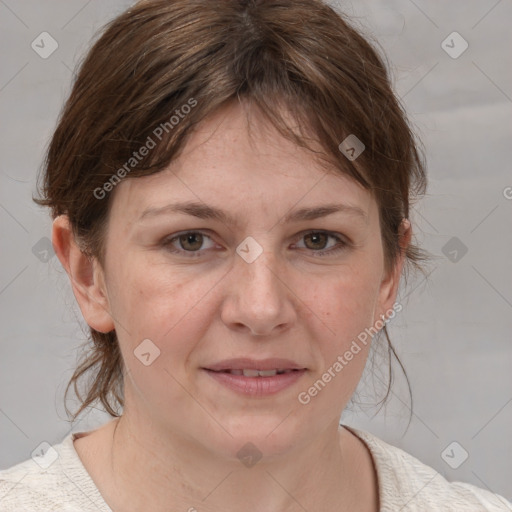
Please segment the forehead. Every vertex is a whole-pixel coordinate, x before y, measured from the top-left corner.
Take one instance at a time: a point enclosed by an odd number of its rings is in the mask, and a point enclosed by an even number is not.
[[[164,170],[149,176],[123,180],[114,191],[112,215],[121,214],[124,219],[134,223],[146,210],[160,208],[177,201],[202,202],[220,209],[229,210],[235,215],[245,212],[262,216],[274,213],[284,216],[292,208],[313,205],[341,203],[362,210],[369,218],[373,215],[376,206],[369,192],[351,178],[334,169],[327,169],[317,160],[312,152],[298,146],[278,133],[273,126],[261,117],[257,110],[234,102],[208,118],[192,132],[179,156]]]

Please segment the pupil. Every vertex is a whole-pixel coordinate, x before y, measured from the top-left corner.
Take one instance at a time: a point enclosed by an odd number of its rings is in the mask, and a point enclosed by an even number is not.
[[[194,238],[199,238],[199,240],[195,245],[197,246],[193,247],[187,247],[192,250],[196,250],[200,248],[202,244],[202,235],[199,233],[197,233],[195,234],[182,235],[182,237],[180,237],[180,241],[183,248],[187,249],[184,245],[189,244],[187,243],[191,242],[193,246],[195,244],[193,242]]]
[[[306,236],[306,238],[314,239],[312,240],[313,244],[317,244],[322,241],[322,237],[325,244],[325,242],[326,234],[322,233],[314,233]],[[317,248],[319,247],[314,247]]]

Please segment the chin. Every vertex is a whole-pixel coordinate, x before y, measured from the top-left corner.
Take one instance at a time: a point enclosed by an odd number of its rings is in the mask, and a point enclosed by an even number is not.
[[[218,442],[216,451],[226,457],[240,460],[244,457],[254,458],[271,457],[283,455],[295,449],[306,440],[307,433],[299,429],[291,416],[286,417],[286,414],[275,414],[270,416],[246,416],[228,421],[223,421],[223,426],[231,435],[224,432],[215,440]],[[211,443],[216,442],[211,437]]]

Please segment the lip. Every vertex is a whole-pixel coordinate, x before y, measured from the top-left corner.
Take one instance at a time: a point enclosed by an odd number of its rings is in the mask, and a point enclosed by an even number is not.
[[[303,368],[287,373],[279,374],[269,377],[246,377],[242,375],[236,375],[219,371],[203,368],[203,370],[217,382],[222,385],[235,392],[245,396],[260,397],[270,396],[282,391],[296,383],[307,371]],[[260,367],[252,369],[264,369]],[[238,368],[229,368],[233,370]],[[246,365],[244,368],[249,369]]]
[[[280,358],[270,358],[259,360],[248,358],[236,358],[232,359],[224,360],[202,368],[206,370],[211,370],[214,372],[219,372],[227,370],[241,370],[245,369],[264,370],[280,369],[289,370],[306,370],[307,368],[292,360]],[[257,377],[261,379],[264,377]]]

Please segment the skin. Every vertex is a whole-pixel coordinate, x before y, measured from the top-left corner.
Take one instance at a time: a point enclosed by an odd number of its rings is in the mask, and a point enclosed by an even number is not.
[[[394,305],[404,258],[400,257],[392,271],[386,274],[377,205],[373,197],[352,179],[322,169],[311,154],[283,138],[248,105],[234,103],[212,116],[193,133],[181,155],[166,170],[151,176],[123,180],[112,193],[104,269],[81,253],[72,236],[66,215],[54,219],[53,242],[57,255],[69,276],[77,302],[88,325],[101,332],[116,330],[125,366],[125,406],[123,415],[75,442],[76,450],[112,510],[248,510],[266,512],[338,510],[378,511],[377,481],[370,454],[364,444],[345,428],[339,428],[340,415],[358,384],[367,359],[370,342],[306,406],[298,402],[297,395],[306,390],[343,354],[361,331],[374,325]],[[268,397],[243,397],[217,383],[200,368],[227,358],[244,356],[259,359],[278,356],[293,359],[309,370],[290,388]],[[170,212],[138,223],[143,210],[185,200],[198,201],[221,208],[238,219],[238,226]],[[337,213],[313,220],[284,224],[285,215],[298,208],[318,206],[330,203],[345,203],[363,209],[366,219],[350,213]],[[248,263],[236,253],[236,247],[249,235],[264,249],[254,262]],[[161,354],[147,367],[133,353],[142,340],[150,338]],[[262,454],[261,461],[248,469],[235,455],[250,440]],[[351,243],[337,253],[314,254],[337,246],[336,238],[312,239],[306,235],[311,231],[328,231]],[[163,240],[190,230],[202,230],[206,236],[187,245],[176,240],[166,247]],[[411,239],[411,226],[405,219],[401,228],[401,244],[404,249]]]

